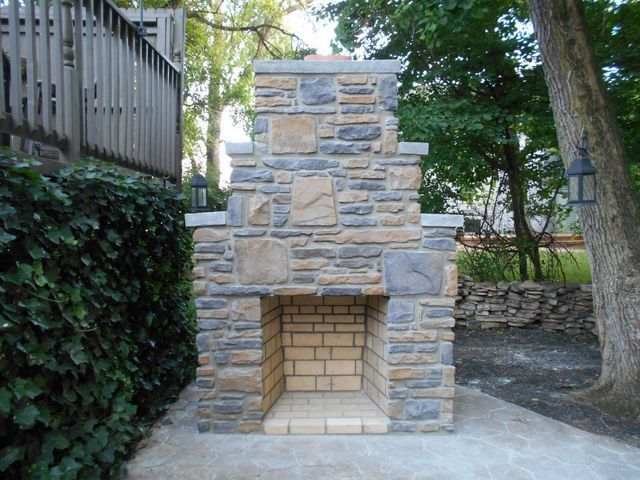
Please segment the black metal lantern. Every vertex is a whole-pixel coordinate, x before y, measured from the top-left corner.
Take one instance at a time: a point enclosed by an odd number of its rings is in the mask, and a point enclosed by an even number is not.
[[[568,199],[567,204],[572,206],[593,205],[596,203],[596,182],[595,175],[597,171],[596,167],[591,163],[587,149],[588,145],[588,138],[586,128],[582,136],[582,143],[579,149],[578,157],[565,172],[568,178]]]
[[[207,191],[208,183],[205,178],[201,175],[195,175],[191,182],[191,201],[192,211],[196,212],[203,211],[207,209]]]

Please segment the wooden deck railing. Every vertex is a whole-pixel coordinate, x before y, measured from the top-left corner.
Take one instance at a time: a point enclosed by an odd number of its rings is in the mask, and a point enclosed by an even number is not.
[[[0,0],[0,48],[2,52],[0,70],[3,86],[0,90],[0,128],[4,133],[53,146],[60,150],[60,160],[66,163],[73,162],[81,156],[93,156],[115,162],[119,165],[179,182],[182,150],[182,65],[159,51],[140,35],[137,28],[110,0]],[[184,18],[180,14],[174,29],[177,43],[184,44]]]

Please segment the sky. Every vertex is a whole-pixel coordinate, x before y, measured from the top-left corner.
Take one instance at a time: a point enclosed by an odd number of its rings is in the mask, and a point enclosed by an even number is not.
[[[302,39],[309,47],[316,49],[318,54],[331,54],[331,42],[334,37],[334,24],[324,22],[315,18],[307,10],[298,10],[287,16],[285,24],[288,30],[292,32]],[[221,128],[221,137],[222,141],[220,155],[220,164],[221,172],[220,181],[221,185],[228,185],[231,171],[230,162],[230,157],[226,155],[224,147],[224,142],[246,142],[250,140],[243,130],[235,125],[230,111],[228,109],[223,112]],[[327,0],[313,1],[314,5],[327,3]]]

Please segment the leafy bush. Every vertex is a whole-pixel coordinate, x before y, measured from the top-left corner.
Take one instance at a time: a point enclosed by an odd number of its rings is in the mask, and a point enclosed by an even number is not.
[[[5,157],[0,158],[0,397],[0,477],[5,478],[113,478],[122,473],[122,461],[133,444],[144,433],[145,423],[155,416],[178,388],[190,379],[195,365],[193,308],[190,302],[189,271],[193,244],[183,221],[184,197],[152,181],[149,177],[123,174],[113,168],[85,161],[48,179],[30,169],[28,164],[13,164]]]

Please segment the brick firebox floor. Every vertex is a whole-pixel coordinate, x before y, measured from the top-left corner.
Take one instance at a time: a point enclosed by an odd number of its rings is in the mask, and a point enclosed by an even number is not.
[[[360,391],[350,392],[341,391],[339,392],[284,392],[267,414],[263,423],[265,433],[273,435],[298,434],[376,434],[387,433],[389,419],[373,402],[365,393]]]

